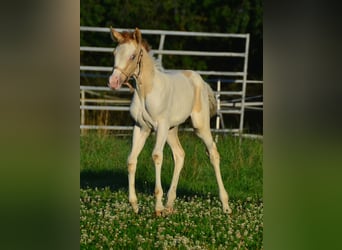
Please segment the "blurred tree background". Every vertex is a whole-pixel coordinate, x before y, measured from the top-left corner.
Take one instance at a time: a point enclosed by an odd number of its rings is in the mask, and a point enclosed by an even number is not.
[[[80,22],[81,26],[114,27],[131,29],[137,27],[141,29],[155,29],[206,32],[235,33],[250,33],[250,52],[248,70],[248,79],[262,79],[262,57],[263,53],[262,48],[262,0],[204,0],[200,1],[196,0],[115,0],[82,0],[80,8]],[[90,45],[114,46],[109,36],[104,34],[96,33],[91,34],[81,33],[81,44],[85,46]],[[181,49],[187,46],[187,40],[175,39],[167,42],[174,49]],[[185,58],[182,62],[183,68],[193,68],[190,61]],[[197,43],[189,42],[192,49],[194,50],[198,47],[203,50],[202,43]],[[206,62],[196,60],[196,64],[204,64],[199,66],[200,69],[210,68]],[[112,62],[103,61],[104,65],[112,66]],[[104,58],[95,58],[97,64]],[[88,65],[94,65],[89,58]],[[153,41],[148,40],[153,46]],[[214,46],[220,46],[219,42]],[[211,63],[218,63],[214,61]]]

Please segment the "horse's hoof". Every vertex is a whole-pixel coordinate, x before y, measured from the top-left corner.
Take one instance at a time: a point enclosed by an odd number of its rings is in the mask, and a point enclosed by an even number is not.
[[[142,212],[140,210],[142,209],[139,209],[138,205],[137,207],[134,207],[133,210],[135,214],[139,214]]]
[[[177,211],[172,208],[165,208],[165,209],[158,211],[155,212],[156,216],[159,217],[163,216],[164,217],[175,213]]]
[[[232,214],[232,210],[229,208],[227,209],[226,210],[225,208],[224,213],[231,215]]]
[[[163,214],[163,210],[159,210],[161,211],[155,211],[155,215],[158,217],[161,217]]]
[[[163,212],[164,215],[169,215],[173,213],[174,211],[172,207],[167,207],[169,208],[165,208]]]
[[[223,207],[223,212],[230,215],[231,213],[232,215],[232,210],[228,205],[227,207]]]

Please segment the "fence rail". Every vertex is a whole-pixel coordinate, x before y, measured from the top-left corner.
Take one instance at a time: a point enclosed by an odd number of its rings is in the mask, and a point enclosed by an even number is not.
[[[154,30],[149,30],[141,29],[142,35],[156,35],[160,37],[158,49],[152,50],[151,53],[157,55],[162,66],[163,55],[188,56],[223,57],[237,57],[243,59],[243,69],[237,71],[193,70],[203,75],[227,77],[239,77],[242,79],[222,79],[222,82],[228,81],[229,82],[241,83],[241,90],[237,91],[221,91],[221,80],[217,81],[217,88],[215,92],[218,106],[218,114],[216,120],[216,127],[211,131],[219,133],[233,133],[234,135],[258,138],[262,138],[262,135],[248,135],[244,134],[244,117],[246,109],[259,112],[263,110],[263,101],[250,101],[246,96],[246,90],[247,84],[262,84],[262,81],[251,80],[247,80],[247,72],[249,45],[249,34],[236,34],[197,32]],[[128,130],[132,130],[133,126],[96,125],[86,125],[86,110],[129,111],[129,100],[116,100],[105,98],[90,98],[85,95],[96,95],[97,92],[108,91],[112,92],[108,87],[86,86],[81,85],[80,88],[81,95],[80,100],[81,121],[80,130],[89,129]],[[234,38],[241,39],[244,44],[244,52],[228,51],[205,51],[183,50],[168,50],[164,49],[164,45],[168,36],[182,36],[215,38],[219,37],[224,38]],[[239,124],[238,128],[224,128],[223,115],[232,114],[239,115]],[[112,72],[112,68],[99,65],[80,65],[80,71]],[[95,52],[112,53],[113,48],[94,46],[80,46],[80,51],[92,53]],[[111,29],[100,27],[92,27],[80,26],[80,32],[100,32],[109,33]],[[239,98],[229,101],[223,99],[228,96],[239,96]],[[178,69],[165,69],[164,72],[174,72],[179,71]],[[128,88],[122,88],[116,93],[128,92]],[[117,32],[125,29],[116,28]],[[187,131],[192,129],[183,129]]]
[[[164,35],[181,36],[208,37],[239,38],[246,38],[247,34],[225,33],[221,33],[199,32],[181,31],[159,30],[142,29],[140,30],[143,34],[152,35]],[[96,32],[100,32],[109,33],[111,30],[107,27],[96,27],[84,26],[80,26],[80,31]],[[134,31],[134,29],[133,29],[114,28],[118,31],[120,32],[128,30],[129,31]]]

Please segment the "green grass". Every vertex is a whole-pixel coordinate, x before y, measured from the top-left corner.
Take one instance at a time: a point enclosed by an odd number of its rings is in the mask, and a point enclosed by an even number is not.
[[[151,157],[155,139],[153,135],[148,139],[139,159],[136,176],[136,186],[141,213],[137,215],[133,213],[127,198],[127,176],[126,161],[131,145],[131,137],[116,137],[112,135],[105,135],[99,136],[93,132],[81,137],[81,248],[86,249],[146,249],[229,249],[238,248],[259,249],[263,248],[262,242],[263,222],[262,175],[262,141],[244,139],[240,146],[238,139],[228,136],[219,138],[217,145],[221,156],[221,170],[224,183],[230,197],[230,204],[234,212],[230,217],[222,213],[215,176],[205,151],[204,144],[196,137],[186,133],[180,135],[180,140],[186,153],[185,163],[180,178],[175,206],[177,213],[164,217],[158,218],[154,217],[154,200],[153,193],[155,180],[153,163]],[[165,194],[172,179],[173,163],[171,150],[166,146],[164,152],[164,160],[162,170],[162,183]]]

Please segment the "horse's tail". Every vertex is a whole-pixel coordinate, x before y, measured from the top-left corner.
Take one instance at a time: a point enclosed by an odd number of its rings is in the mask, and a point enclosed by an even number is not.
[[[213,91],[209,84],[204,82],[205,87],[206,85],[208,95],[209,109],[210,117],[212,117],[217,114],[217,101]]]

